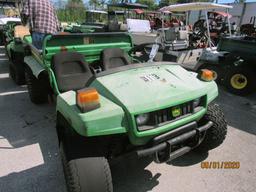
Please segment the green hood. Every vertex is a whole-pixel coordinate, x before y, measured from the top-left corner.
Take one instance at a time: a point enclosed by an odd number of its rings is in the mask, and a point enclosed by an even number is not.
[[[207,94],[211,93],[214,95],[207,97],[216,97],[218,93],[216,84],[213,82],[204,82],[197,79],[195,73],[187,71],[178,65],[172,64],[161,64],[153,66],[151,65],[144,67],[133,68],[123,71],[99,77],[93,82],[91,86],[95,87],[100,93],[117,104],[126,108],[131,113],[142,113],[174,105],[194,99]]]

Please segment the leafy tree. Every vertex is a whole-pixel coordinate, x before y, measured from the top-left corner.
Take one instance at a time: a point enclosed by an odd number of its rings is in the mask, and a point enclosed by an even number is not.
[[[75,22],[81,22],[85,20],[85,10],[86,10],[82,0],[68,0],[68,1],[64,9],[62,8],[58,9],[57,11],[58,17],[60,21]]]
[[[179,0],[160,0],[159,5],[160,8],[166,6],[170,5],[171,4],[177,4]]]
[[[154,0],[136,0],[136,3],[144,4],[147,5],[150,10],[152,10],[156,8],[156,4]]]
[[[95,9],[100,5],[100,1],[98,0],[89,0],[89,5],[93,7]]]
[[[108,3],[111,4],[115,4],[123,2],[123,0],[109,0]]]

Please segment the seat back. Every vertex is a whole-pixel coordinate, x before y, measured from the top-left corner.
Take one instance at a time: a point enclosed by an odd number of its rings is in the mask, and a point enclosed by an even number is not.
[[[170,42],[175,41],[177,38],[177,33],[176,28],[168,28],[164,30],[165,34],[165,42],[169,43]]]
[[[123,49],[117,48],[107,48],[102,51],[101,58],[102,56],[101,60],[103,64],[103,70],[107,70],[113,68],[122,66],[130,64],[130,62],[129,58],[127,54]]]
[[[189,46],[189,37],[188,32],[186,28],[187,27],[170,27],[172,28],[168,28],[164,29],[165,34],[164,38],[164,42],[168,48],[169,45],[170,50],[178,50],[187,49]]]
[[[75,52],[61,52],[54,55],[52,61],[52,68],[55,74],[59,91],[63,92],[71,90],[76,90],[84,88],[87,82],[92,76],[92,74],[89,68],[89,65],[85,62],[84,57],[82,54]]]
[[[189,39],[188,31],[186,30],[179,30],[178,35],[178,40],[184,40],[188,41]]]
[[[24,36],[30,35],[30,32],[28,27],[20,25],[18,25],[14,27],[14,36],[15,38],[19,38],[23,39]]]

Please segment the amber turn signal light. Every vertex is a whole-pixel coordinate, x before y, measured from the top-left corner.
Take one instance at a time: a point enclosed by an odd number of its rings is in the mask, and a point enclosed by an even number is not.
[[[86,88],[84,89],[78,90],[76,93],[76,101],[77,105],[81,111],[83,113],[91,111],[100,107],[99,96],[99,95],[96,89],[94,88]]]
[[[198,77],[198,79],[209,82],[210,81],[211,81],[215,80],[214,75],[214,74],[211,70],[205,69],[201,69],[203,70],[200,70],[197,77]]]

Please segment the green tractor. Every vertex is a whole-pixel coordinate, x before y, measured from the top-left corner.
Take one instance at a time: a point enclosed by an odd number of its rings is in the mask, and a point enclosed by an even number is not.
[[[9,66],[9,72],[11,77],[14,81],[16,84],[21,85],[25,83],[24,61],[25,51],[25,47],[26,47],[23,41],[23,37],[30,34],[28,27],[22,26],[20,22],[8,22],[4,30],[6,38],[6,52],[8,57],[10,61]],[[30,37],[30,41],[31,43],[31,39]]]
[[[227,132],[227,124],[223,114],[218,105],[213,103],[218,94],[217,86],[212,77],[212,72],[208,70],[203,70],[199,74],[187,71],[177,64],[168,62],[156,62],[134,63],[134,53],[136,49],[133,45],[130,35],[126,33],[97,33],[93,34],[77,34],[49,35],[44,40],[42,52],[31,45],[31,53],[25,57],[26,68],[25,72],[28,90],[32,102],[37,103],[47,102],[47,96],[51,93],[56,95],[56,111],[57,115],[56,124],[61,155],[63,163],[67,186],[70,192],[80,191],[103,192],[112,192],[113,188],[109,163],[114,159],[128,153],[136,153],[138,157],[153,156],[156,163],[163,163],[174,159],[196,148],[200,151],[207,151],[216,147],[223,143]],[[149,55],[151,62],[156,54],[154,45]]]

